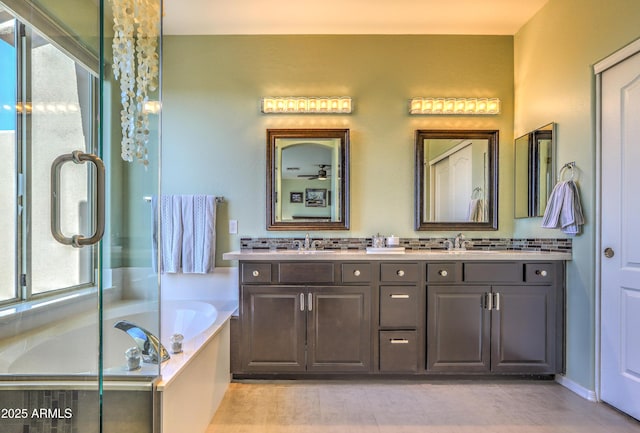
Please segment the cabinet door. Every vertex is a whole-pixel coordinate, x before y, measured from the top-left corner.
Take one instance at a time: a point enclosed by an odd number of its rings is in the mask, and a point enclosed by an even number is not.
[[[348,372],[355,371],[369,371],[371,363],[370,298],[370,287],[360,286],[353,287],[343,286],[341,287],[323,287],[309,288],[309,296],[312,302],[307,302],[308,316],[308,334],[307,341],[308,371],[314,371]]]
[[[427,370],[434,372],[488,372],[490,368],[490,311],[483,308],[485,293],[490,292],[490,287],[484,286],[436,286],[427,287]]]
[[[511,286],[499,287],[495,286],[494,291],[494,306],[492,320],[492,371],[497,372],[522,373],[555,373],[555,340],[556,318],[554,290],[552,286]]]
[[[301,294],[304,298],[304,290],[300,288],[271,286],[242,286],[242,362],[244,371],[283,372],[305,371],[305,345],[306,313],[301,302]]]

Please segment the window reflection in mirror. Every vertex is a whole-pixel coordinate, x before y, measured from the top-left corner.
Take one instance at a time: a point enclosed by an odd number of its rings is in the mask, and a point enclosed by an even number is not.
[[[471,230],[497,230],[497,195],[496,191],[497,131],[474,131],[464,130],[452,131],[430,130],[417,130],[416,138],[416,230],[458,229]]]
[[[555,124],[551,123],[517,138],[515,144],[515,218],[543,216],[550,194],[554,186],[554,135]]]
[[[348,129],[287,129],[287,130],[267,130],[267,229],[272,230],[333,230],[348,229],[348,155],[349,133]]]

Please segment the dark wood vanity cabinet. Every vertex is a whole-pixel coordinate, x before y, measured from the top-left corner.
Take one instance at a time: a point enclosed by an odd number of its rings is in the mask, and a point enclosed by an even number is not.
[[[369,274],[369,264],[362,264],[351,269],[346,265],[350,273],[342,273],[338,263],[283,263],[269,264],[263,272],[268,272],[273,284],[241,284],[241,369],[246,372],[279,373],[314,372],[369,372],[371,363],[371,288],[366,278]],[[249,271],[249,282],[255,281],[254,270],[266,263],[253,264],[243,264]],[[342,284],[342,277],[348,282]]]
[[[427,295],[427,372],[469,373],[554,374],[563,370],[563,288],[564,269],[562,263],[538,263],[505,262],[501,263],[460,263],[454,277],[440,282],[438,271],[428,272]],[[439,268],[439,264],[430,264],[429,267]],[[445,272],[447,278],[452,274]]]
[[[453,374],[554,374],[563,371],[564,291],[564,262],[482,261],[360,261],[346,262],[337,260],[307,261],[240,262],[239,362],[233,373],[236,377],[276,374],[310,375],[315,373],[334,374],[404,375]]]

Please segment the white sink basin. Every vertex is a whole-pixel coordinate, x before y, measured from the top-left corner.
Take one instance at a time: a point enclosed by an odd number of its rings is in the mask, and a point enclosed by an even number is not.
[[[274,251],[269,251],[273,254],[294,255],[318,255],[333,254],[337,251],[333,250],[276,250]]]
[[[449,254],[483,254],[481,255],[489,254],[504,253],[508,251],[502,250],[446,250],[445,252]]]

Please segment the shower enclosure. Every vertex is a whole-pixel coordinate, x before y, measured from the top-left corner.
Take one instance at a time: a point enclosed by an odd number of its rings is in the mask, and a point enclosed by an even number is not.
[[[154,87],[139,102],[138,111],[122,112],[121,75],[116,79],[113,70],[114,9],[123,6],[115,15],[137,13],[139,3],[152,6],[145,9],[147,25],[160,29],[161,0],[0,0],[0,222],[0,422],[2,433],[132,432],[141,433],[159,431],[154,386],[160,375],[160,364],[142,362],[139,369],[124,356],[137,342],[126,333],[113,327],[118,320],[128,319],[160,338],[160,291],[158,274],[153,267],[153,217],[149,197],[158,194],[160,165],[159,90]],[[143,163],[122,160],[123,120],[137,123],[136,140],[142,133],[146,145]],[[149,40],[134,33],[119,43],[138,45]],[[161,36],[158,31],[151,47],[159,51]],[[142,60],[134,60],[133,79],[137,79],[135,68]]]

